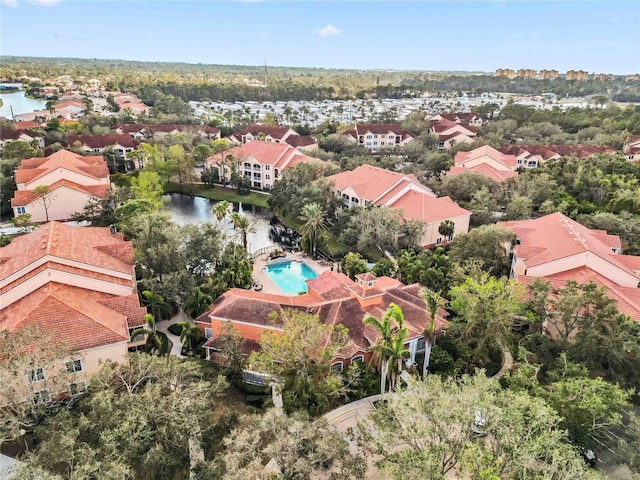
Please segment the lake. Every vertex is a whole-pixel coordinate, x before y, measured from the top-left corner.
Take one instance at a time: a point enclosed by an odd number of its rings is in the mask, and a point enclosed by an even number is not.
[[[35,99],[27,97],[24,91],[15,91],[17,92],[5,93],[0,93],[0,98],[4,104],[0,108],[0,115],[9,119],[12,119],[12,113],[11,109],[13,108],[13,114],[15,115],[37,111],[44,110],[46,107],[47,100]]]
[[[201,222],[210,222],[218,225],[217,219],[212,212],[213,206],[218,202],[203,198],[175,193],[163,196],[166,200],[165,205],[174,221],[179,224],[193,224]],[[233,210],[242,212],[254,225],[255,233],[249,233],[247,236],[249,252],[254,252],[261,248],[277,245],[269,238],[270,222],[273,215],[269,209],[250,205],[233,204]],[[235,233],[229,215],[224,223],[227,234],[227,239],[231,239]]]

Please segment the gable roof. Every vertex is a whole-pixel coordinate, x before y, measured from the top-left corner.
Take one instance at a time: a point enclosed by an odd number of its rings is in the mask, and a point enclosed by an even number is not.
[[[277,143],[255,140],[233,148],[231,151],[226,153],[232,155],[242,163],[251,156],[264,165],[269,165],[275,168],[285,168],[292,167],[299,163],[310,162],[320,162],[321,160],[308,156],[286,143]],[[218,161],[221,155],[210,157],[206,160],[210,163],[214,163]]]
[[[51,192],[64,187],[95,197],[102,198],[106,198],[108,190],[110,186],[108,184],[88,185],[82,185],[65,179],[61,179],[49,186],[50,193]],[[14,192],[14,196],[11,200],[11,207],[25,206],[31,203],[40,196],[33,190],[19,190]]]
[[[468,163],[486,156],[498,163],[504,166],[504,170],[511,170],[515,169],[517,165],[515,156],[502,153],[489,145],[486,145],[467,152],[461,151],[456,154],[454,160],[456,166],[463,166]]]
[[[561,213],[557,212],[536,219],[505,222],[499,222],[497,224],[514,231],[520,243],[514,247],[516,255],[525,261],[527,268],[545,264],[582,253],[592,254],[640,281],[640,276],[634,268],[640,264],[634,258],[621,260],[624,256],[613,253],[612,248],[620,249],[621,245],[619,237],[615,235],[609,235],[600,230],[591,230]],[[612,282],[617,283],[615,278],[608,277]],[[603,269],[599,274],[607,275]]]
[[[119,145],[128,148],[135,148],[139,143],[130,134],[126,134],[121,134],[88,135],[69,135],[67,138],[67,144],[72,145],[77,142],[90,148],[104,148],[118,144]]]
[[[500,150],[502,153],[527,158],[530,156],[540,156],[544,162],[556,156],[562,157],[567,156],[575,156],[579,158],[586,158],[592,155],[600,153],[614,153],[615,149],[607,146],[593,145],[510,145]]]
[[[326,181],[334,182],[334,189],[338,191],[342,191],[349,187],[355,191],[359,198],[378,204],[386,201],[393,196],[392,191],[398,193],[402,188],[411,184],[428,194],[431,192],[429,188],[421,184],[413,174],[407,175],[376,167],[366,164],[364,164],[351,171],[346,171],[326,177]]]
[[[284,141],[288,144],[296,148],[308,146],[317,144],[316,140],[309,136],[297,135],[291,135]]]
[[[297,133],[288,127],[280,126],[272,126],[256,124],[253,124],[241,130],[234,132],[231,136],[239,140],[244,135],[250,134],[255,137],[261,134],[280,140],[289,132],[293,132],[293,134],[298,135]]]
[[[355,126],[356,135],[366,135],[367,133],[376,134],[392,134],[399,135],[403,137],[413,137],[408,131],[402,129],[399,124],[370,124],[360,123]]]
[[[471,215],[471,212],[461,207],[448,196],[442,197],[433,197],[417,191],[407,191],[402,197],[388,205],[393,208],[402,209],[402,216],[407,220],[416,220],[424,222],[428,224],[439,222],[460,216]]]
[[[41,157],[22,160],[18,168],[15,173],[15,179],[16,183],[28,183],[49,173],[54,170],[61,168],[68,170],[98,179],[103,178],[108,178],[109,172],[107,165],[102,156],[83,156],[63,149],[46,157]]]
[[[471,167],[452,166],[446,174],[453,176],[468,173],[475,173],[489,178],[497,182],[502,182],[507,179],[518,175],[517,171],[498,170],[491,166],[486,164],[481,164]]]

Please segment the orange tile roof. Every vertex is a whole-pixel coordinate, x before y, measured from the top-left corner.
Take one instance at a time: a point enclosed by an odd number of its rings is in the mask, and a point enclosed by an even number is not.
[[[80,174],[98,179],[109,177],[109,170],[102,156],[82,156],[64,149],[58,151],[47,157],[26,159],[22,161],[15,173],[15,177],[16,183],[28,183],[56,169],[61,168],[69,170]]]
[[[436,198],[413,190],[406,193],[397,200],[388,205],[393,208],[402,209],[402,216],[407,220],[417,220],[429,224],[457,217],[471,214],[471,212],[461,207],[448,196]]]
[[[544,264],[585,252],[590,252],[621,270],[640,279],[633,267],[637,267],[640,262],[636,257],[627,258],[623,255],[614,254],[611,248],[620,248],[620,240],[618,236],[607,235],[598,230],[592,230],[569,218],[561,213],[557,212],[536,219],[506,222],[499,222],[497,224],[513,231],[520,242],[515,248],[516,255],[524,260],[527,267],[531,267]]]
[[[475,173],[489,178],[497,182],[502,182],[507,179],[518,175],[517,171],[498,170],[489,165],[483,164],[472,167],[466,167],[452,166],[446,174],[453,176],[468,173]]]
[[[42,128],[46,125],[43,125],[34,121],[23,121],[19,122],[16,122],[15,127],[16,130],[21,130],[37,128]]]
[[[369,201],[378,203],[391,197],[404,187],[412,183],[428,193],[429,189],[418,182],[417,178],[413,175],[405,175],[370,165],[364,164],[351,171],[347,171],[326,177],[326,181],[334,182],[334,189],[338,191],[342,191],[348,187],[352,188],[360,198]],[[389,192],[393,187],[393,193]]]
[[[124,240],[122,234],[110,234],[108,227],[77,227],[54,221],[45,224],[30,233],[14,238],[10,244],[0,249],[0,257],[3,261],[0,265],[0,278],[5,278],[47,255],[86,264],[88,269],[94,266],[128,274],[132,274],[133,264],[133,248],[131,243]]]
[[[508,170],[512,170],[516,168],[517,164],[515,156],[506,154],[499,151],[488,145],[483,146],[467,152],[461,151],[456,154],[454,160],[455,166],[463,166],[464,164],[484,156],[487,156],[493,160],[503,165]]]
[[[271,165],[272,167],[282,169],[294,166],[299,163],[308,162],[320,162],[321,160],[304,154],[293,147],[285,143],[277,143],[255,140],[234,148],[229,153],[242,162],[244,162],[249,156],[253,156],[257,161],[264,165]],[[208,159],[209,162],[216,162],[219,157],[215,156]]]
[[[94,197],[102,198],[106,198],[107,192],[109,188],[109,184],[89,185],[81,185],[74,182],[62,179],[50,185],[49,189],[51,193],[58,189],[63,187],[78,191]],[[11,200],[11,207],[26,206],[38,198],[38,194],[33,190],[19,190],[14,192],[14,196]]]

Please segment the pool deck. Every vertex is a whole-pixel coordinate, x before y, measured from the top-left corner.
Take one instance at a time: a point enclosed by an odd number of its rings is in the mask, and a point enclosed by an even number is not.
[[[265,271],[265,269],[268,265],[268,254],[264,254],[254,259],[253,274],[254,281],[261,283],[263,287],[261,291],[267,293],[283,295],[296,296],[283,293],[269,277]],[[321,260],[314,260],[302,252],[289,253],[289,259],[292,261],[302,261],[319,275],[322,273],[331,269],[331,265]]]

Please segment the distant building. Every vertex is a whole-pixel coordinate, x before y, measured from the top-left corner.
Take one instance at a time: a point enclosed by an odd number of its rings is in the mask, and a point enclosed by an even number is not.
[[[108,148],[112,148],[120,158],[127,158],[127,154],[137,147],[138,141],[128,134],[105,134],[103,135],[69,135],[67,138],[67,143],[71,148],[77,142],[82,150],[89,152],[102,153]]]
[[[611,74],[604,73],[600,73],[598,74],[594,74],[592,79],[595,81],[600,81],[604,82],[605,81],[609,81],[613,79],[613,75]]]
[[[299,135],[297,132],[289,127],[254,124],[235,132],[229,136],[229,140],[235,143],[245,144],[254,140],[261,140],[270,143],[285,143],[304,151],[308,151],[317,149],[317,142],[312,137]]]
[[[399,124],[366,124],[356,124],[355,129],[346,130],[342,133],[360,146],[375,152],[380,149],[391,148],[403,146],[410,142],[414,139],[411,133],[402,129]]]
[[[61,150],[47,157],[22,160],[14,176],[17,188],[11,203],[15,215],[30,213],[32,222],[43,222],[53,220],[67,220],[71,219],[72,214],[82,210],[85,204],[92,199],[105,197],[110,184],[109,171],[102,156],[82,156],[66,150]],[[48,186],[50,192],[47,196],[47,209],[35,192],[36,187],[44,185]]]
[[[0,132],[0,152],[4,146],[14,141],[21,141],[29,143],[36,141],[38,149],[44,149],[45,147],[44,135],[35,131],[26,129],[14,130],[2,129]],[[27,123],[31,124],[36,122],[18,122],[21,123]]]
[[[500,182],[517,175],[517,163],[515,155],[505,154],[497,150],[490,146],[486,145],[467,152],[461,151],[455,154],[454,166],[452,166],[446,175],[458,175],[467,172],[476,173]]]
[[[570,70],[566,72],[565,79],[568,81],[584,81],[588,80],[588,73],[587,71],[579,70]]]
[[[128,134],[137,140],[142,141],[149,139],[160,138],[168,134],[187,133],[193,135],[197,135],[203,138],[212,139],[220,139],[220,129],[206,125],[159,124],[121,124],[116,126],[114,130],[118,134]]]
[[[586,158],[593,155],[603,153],[614,153],[615,149],[606,146],[590,145],[544,145],[510,145],[502,149],[501,152],[510,155],[515,155],[516,159],[516,164],[518,168],[536,168],[549,160],[562,158],[568,156],[574,156],[580,158]]]
[[[496,72],[496,76],[505,77],[511,79],[515,78],[515,73],[513,69],[497,69]]]
[[[462,123],[449,120],[445,117],[440,120],[432,120],[430,123],[430,132],[438,137],[438,142],[437,147],[441,150],[448,150],[455,144],[468,143],[472,143],[477,134],[475,127]]]
[[[629,161],[636,161],[640,160],[640,135],[635,136],[630,136],[625,143],[623,149],[623,153]]]
[[[537,75],[537,74],[536,70],[530,69],[519,69],[517,73],[518,78],[525,79],[535,79]]]
[[[541,80],[553,80],[557,79],[559,74],[558,70],[549,70],[543,69],[538,72],[538,79]]]
[[[630,74],[632,75],[627,75],[625,78],[626,81],[640,81],[640,74]]]
[[[440,113],[432,116],[428,119],[431,121],[447,120],[464,125],[469,126],[477,127],[482,126],[485,121],[478,113],[472,111],[470,112]]]

